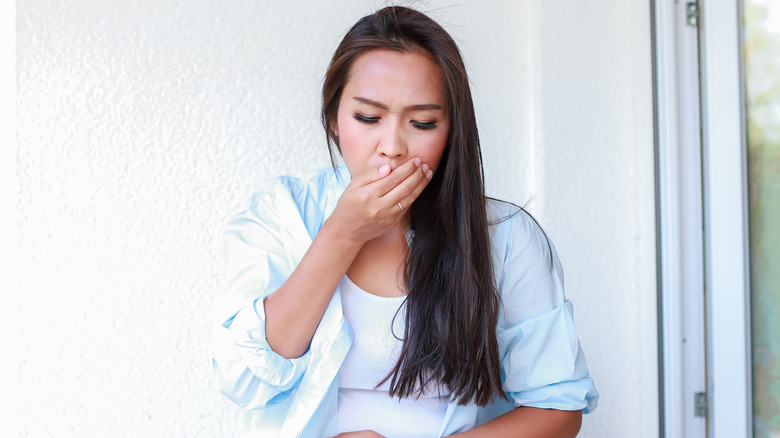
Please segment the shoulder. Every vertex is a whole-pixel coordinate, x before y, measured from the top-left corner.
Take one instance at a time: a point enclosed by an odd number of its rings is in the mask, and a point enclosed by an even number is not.
[[[342,166],[336,169],[330,167],[322,169],[298,174],[275,177],[267,181],[260,190],[252,194],[248,205],[229,220],[228,231],[234,231],[270,234],[275,235],[298,235],[305,229],[311,237],[315,235],[324,220],[332,211],[337,201],[350,179],[348,172]],[[284,228],[288,232],[281,232]]]
[[[308,201],[315,200],[327,200],[329,196],[334,194],[338,197],[349,182],[350,178],[344,166],[335,168],[329,167],[290,175],[278,176],[271,179],[258,191],[252,195],[249,206],[251,208],[263,203],[272,198],[276,199],[283,198],[291,200],[297,204],[301,205]]]
[[[534,217],[523,208],[511,203],[489,198],[486,201],[487,218],[489,222],[492,245],[503,252],[512,249],[516,250],[535,249],[548,258],[553,250],[552,243],[540,224]]]
[[[563,292],[563,270],[553,243],[536,219],[522,208],[510,203],[489,199],[486,206],[491,226],[490,232],[495,276],[499,293],[505,310],[505,318],[509,321],[517,322],[547,311],[563,303],[565,299]]]

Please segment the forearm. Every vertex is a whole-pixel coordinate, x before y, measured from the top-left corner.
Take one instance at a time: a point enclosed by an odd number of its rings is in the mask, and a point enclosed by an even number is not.
[[[362,244],[344,239],[336,228],[326,222],[312,243],[308,251],[292,274],[279,289],[265,299],[266,326],[265,330],[268,343],[274,351],[286,358],[294,358],[302,356],[307,350],[311,340],[336,288],[359,251]]]
[[[582,415],[581,411],[565,411],[550,409],[543,409],[528,407],[519,407],[485,424],[465,432],[454,435],[460,438],[494,437],[499,438],[505,437],[520,438],[571,438],[576,436],[580,428]]]

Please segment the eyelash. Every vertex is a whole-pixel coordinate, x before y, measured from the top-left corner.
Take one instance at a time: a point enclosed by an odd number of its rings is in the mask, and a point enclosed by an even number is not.
[[[377,123],[379,118],[377,117],[371,117],[365,116],[361,114],[354,114],[354,119],[362,123],[369,124],[373,124]]]
[[[435,129],[437,126],[436,122],[421,122],[412,120],[411,123],[414,128],[420,130],[424,131],[431,130]],[[378,117],[370,117],[360,114],[354,114],[354,119],[362,123],[370,125],[377,123],[379,119]]]
[[[437,127],[436,122],[424,122],[412,121],[412,125],[417,129],[422,130],[431,130],[436,128]]]

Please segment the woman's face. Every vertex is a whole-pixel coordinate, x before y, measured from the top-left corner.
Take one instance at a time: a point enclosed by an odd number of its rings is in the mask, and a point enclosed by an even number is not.
[[[375,50],[363,54],[354,61],[340,98],[336,123],[332,128],[339,140],[340,151],[352,176],[375,170],[388,163],[393,169],[414,157],[418,157],[435,171],[438,166],[446,146],[450,125],[447,113],[440,68],[434,61],[424,54],[416,52],[398,52],[386,50]]]

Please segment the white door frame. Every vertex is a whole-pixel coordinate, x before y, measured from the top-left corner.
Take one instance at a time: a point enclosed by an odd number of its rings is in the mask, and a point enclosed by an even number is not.
[[[705,236],[705,273],[708,331],[708,385],[711,400],[709,426],[714,438],[752,436],[751,361],[748,250],[747,190],[744,79],[742,68],[741,0],[714,0],[705,3],[701,9],[702,53],[701,61],[702,79],[703,145]]]
[[[697,394],[706,394],[706,355],[705,328],[702,184],[699,75],[698,63],[699,53],[698,26],[688,23],[686,4],[672,1],[655,1],[654,6],[654,34],[658,201],[659,264],[661,348],[662,437],[706,438],[706,413],[696,409]]]
[[[663,436],[724,438],[752,436],[747,196],[744,101],[741,44],[741,0],[700,0],[697,5],[698,59],[691,55],[690,36],[679,24],[689,1],[655,0],[653,4],[655,57],[659,248],[663,409]],[[702,380],[706,381],[706,424],[691,411],[693,393]],[[691,84],[690,65],[700,68],[698,86]],[[700,163],[691,153],[700,144]],[[700,104],[700,115],[690,106]],[[700,119],[701,139],[697,134],[699,127],[696,118]]]

